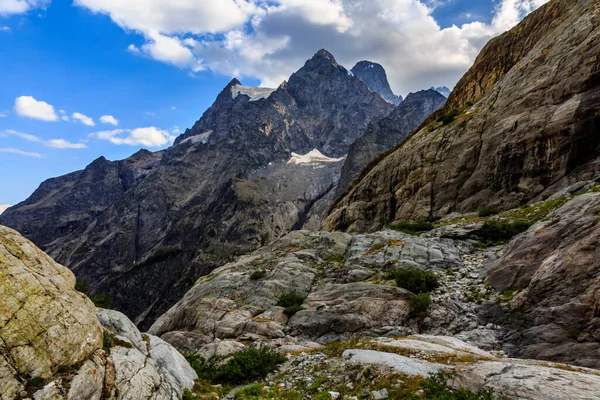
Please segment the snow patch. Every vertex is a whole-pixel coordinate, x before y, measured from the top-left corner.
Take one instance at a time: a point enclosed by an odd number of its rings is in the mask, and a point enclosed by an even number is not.
[[[314,149],[308,153],[304,155],[300,155],[296,153],[291,153],[292,157],[286,164],[297,164],[295,165],[304,164],[311,164],[334,163],[343,161],[347,157],[335,158],[331,158],[324,155],[317,149]]]
[[[203,143],[201,144],[205,144],[207,143],[209,138],[213,132],[213,130],[209,130],[197,135],[195,135],[188,138],[182,141],[180,144],[191,142],[192,144]]]
[[[236,99],[235,98],[241,95],[246,95],[250,97],[250,101],[256,101],[268,97],[277,89],[267,88],[254,87],[250,86],[236,85],[232,87],[232,98]]]

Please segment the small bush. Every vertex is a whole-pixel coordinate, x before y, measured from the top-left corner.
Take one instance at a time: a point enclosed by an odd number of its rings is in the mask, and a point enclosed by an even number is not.
[[[434,272],[426,271],[411,267],[406,267],[393,270],[386,274],[386,279],[392,279],[396,281],[397,286],[408,290],[416,294],[431,292],[439,286],[439,278]]]
[[[214,359],[207,361],[199,355],[193,354],[184,354],[190,365],[196,372],[199,378],[207,380],[215,383],[231,385],[236,385],[248,383],[265,377],[276,369],[287,359],[276,351],[267,347],[261,347],[259,348],[249,348],[230,357],[226,363],[219,363],[219,359]]]
[[[391,225],[390,228],[394,230],[409,234],[414,235],[430,231],[436,227],[433,224],[427,221],[410,221]]]
[[[487,244],[504,244],[518,234],[524,232],[531,226],[530,222],[519,220],[511,222],[507,221],[503,221],[487,220],[481,228],[474,232],[474,234]]]
[[[190,390],[186,388],[183,393],[182,400],[194,400],[194,398],[195,398],[193,394]]]
[[[32,387],[39,387],[44,385],[45,384],[45,380],[43,378],[39,377],[34,377],[29,380],[28,385]]]
[[[565,332],[570,339],[576,339],[580,336],[581,332],[577,328],[571,327],[572,328],[567,328]]]
[[[112,304],[112,300],[111,296],[105,293],[98,293],[100,294],[92,295],[91,299],[95,306],[99,308],[110,309]]]
[[[289,319],[296,313],[304,309],[303,308],[302,305],[304,301],[304,297],[294,293],[289,293],[280,297],[277,303],[277,305],[285,308],[283,312]]]
[[[250,280],[258,280],[263,279],[266,275],[266,271],[264,270],[255,270],[250,276]]]
[[[456,390],[449,388],[448,382],[452,377],[451,373],[443,372],[432,374],[426,379],[421,382],[420,385],[425,394],[424,399],[443,400],[496,400],[493,389],[489,388],[473,391],[470,389],[462,387]]]
[[[86,294],[88,291],[88,286],[86,281],[82,281],[80,282],[76,282],[75,287],[76,290],[82,293]]]
[[[113,347],[114,345],[114,338],[108,331],[104,331],[103,336],[103,349],[106,350],[107,350]]]
[[[304,309],[302,306],[298,305],[294,305],[284,309],[283,313],[289,318],[290,318],[298,312],[304,310]]]
[[[478,216],[484,218],[489,216],[496,215],[500,212],[499,208],[496,207],[484,206],[478,210]]]
[[[443,125],[447,125],[451,123],[456,120],[456,118],[460,115],[460,111],[457,109],[453,109],[453,110],[445,114],[438,118],[437,122],[442,122]]]
[[[427,293],[419,293],[411,300],[410,307],[410,311],[411,315],[418,315],[424,313],[429,307],[431,303],[431,296]]]

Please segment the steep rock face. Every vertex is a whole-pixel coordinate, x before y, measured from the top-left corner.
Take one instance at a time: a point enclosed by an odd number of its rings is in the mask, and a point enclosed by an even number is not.
[[[432,87],[431,90],[434,90],[442,95],[447,98],[450,96],[451,92],[451,91],[448,87],[444,86],[440,87],[436,87],[438,88]]]
[[[600,177],[598,132],[600,121],[597,111],[600,106],[600,64],[597,55],[600,50],[600,34],[597,3],[590,1],[555,0],[535,11],[513,30],[491,41],[482,52],[474,66],[459,83],[443,109],[430,118],[400,146],[382,159],[337,205],[323,225],[328,230],[372,231],[396,220],[439,218],[453,212],[472,212],[482,205],[494,205],[508,209],[540,196],[545,197],[572,183]]]
[[[600,193],[590,193],[576,197],[553,214],[546,220],[535,225],[526,233],[509,244],[503,255],[491,265],[485,281],[500,291],[509,290],[522,290],[512,299],[510,315],[506,320],[514,323],[507,338],[507,349],[512,356],[552,360],[599,368],[600,336],[600,256],[600,215]]]
[[[132,322],[119,312],[96,309],[88,298],[74,289],[75,278],[72,272],[57,263],[12,229],[0,225],[0,330],[0,397],[4,400],[27,398],[61,400],[102,399],[179,400],[185,388],[192,387],[197,376],[184,358],[170,345],[156,337],[149,336],[143,337]],[[32,378],[38,378],[44,384],[33,383]],[[116,346],[114,338],[121,340]]]
[[[404,140],[412,130],[416,129],[430,114],[436,111],[445,104],[446,98],[434,90],[425,90],[414,93],[410,93],[402,103],[387,117],[368,128],[364,135],[358,138],[351,147],[345,162],[336,192],[338,197],[346,192],[353,180],[357,178],[367,165],[378,155],[385,152]]]
[[[152,321],[180,298],[197,279],[234,255],[250,251],[308,223],[318,227],[330,203],[313,210],[313,205],[330,194],[337,181],[344,157],[353,141],[363,133],[369,123],[378,121],[392,111],[393,107],[337,63],[332,55],[322,49],[277,90],[244,88],[235,79],[220,93],[215,102],[195,125],[176,140],[176,145],[156,154],[142,151],[124,161],[110,162],[101,157],[84,170],[47,181],[26,201],[13,207],[0,216],[0,221],[22,232],[54,258],[74,271],[80,281],[86,281],[91,293],[109,293],[113,307],[125,312],[143,327],[148,327]],[[298,158],[316,151],[323,156]],[[292,162],[294,153],[301,162]]]
[[[351,72],[357,77],[367,84],[367,86],[379,94],[383,99],[392,104],[398,105],[403,101],[402,96],[398,96],[394,94],[389,84],[385,70],[380,64],[375,63],[368,61],[360,61],[352,68]]]

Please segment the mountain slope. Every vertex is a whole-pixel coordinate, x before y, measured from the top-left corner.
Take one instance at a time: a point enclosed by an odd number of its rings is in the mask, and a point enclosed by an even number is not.
[[[385,69],[379,64],[368,61],[360,61],[352,68],[351,72],[360,79],[367,84],[367,86],[376,92],[385,100],[394,105],[398,105],[403,101],[402,96],[395,95],[392,90],[388,81]]]
[[[364,135],[358,138],[351,147],[345,162],[336,192],[339,197],[349,188],[353,180],[357,178],[366,166],[378,155],[388,150],[405,139],[411,131],[418,127],[430,114],[436,111],[445,104],[446,98],[436,91],[432,90],[426,90],[415,93],[410,93],[402,103],[386,118],[368,128]]]
[[[112,162],[100,158],[81,171],[47,181],[26,201],[8,210],[0,216],[0,222],[22,232],[55,259],[72,269],[80,281],[86,281],[92,293],[107,293],[113,297],[113,307],[125,312],[143,327],[184,294],[199,276],[207,274],[218,264],[239,253],[244,253],[271,241],[302,225],[314,203],[331,191],[337,181],[343,160],[336,160],[346,154],[352,142],[363,133],[369,123],[379,121],[394,108],[337,63],[331,53],[321,50],[285,83],[274,91],[240,88],[240,81],[234,80],[224,89],[198,122],[166,150],[158,153],[141,152],[124,161]],[[316,149],[326,157],[303,163],[290,162],[293,153],[304,155]]]
[[[600,140],[598,134],[600,116],[597,111],[600,107],[600,63],[597,56],[600,50],[600,34],[597,2],[588,1],[554,0],[535,11],[514,29],[490,41],[471,68],[458,84],[443,109],[432,116],[400,146],[381,158],[374,167],[363,173],[363,178],[336,206],[323,225],[327,230],[372,231],[398,220],[440,218],[450,213],[475,211],[484,204],[508,209],[537,198],[544,198],[574,182],[600,178]]]

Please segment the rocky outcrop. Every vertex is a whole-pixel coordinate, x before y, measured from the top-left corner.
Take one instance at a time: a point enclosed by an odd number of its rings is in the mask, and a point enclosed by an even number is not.
[[[444,86],[440,87],[436,87],[438,88],[432,87],[429,89],[434,90],[442,95],[447,98],[450,96],[451,92],[451,91],[448,87]]]
[[[386,101],[397,106],[403,101],[402,96],[396,95],[393,92],[388,81],[385,69],[379,64],[368,61],[360,61],[352,68],[351,73],[366,83],[368,87],[379,94]]]
[[[600,193],[589,193],[576,197],[543,221],[535,225],[526,233],[508,245],[501,258],[490,265],[485,280],[499,291],[511,290],[519,292],[511,299],[509,309],[502,318],[507,322],[510,330],[505,339],[507,343],[505,349],[511,356],[528,358],[545,359],[599,368],[600,336],[599,298],[600,288],[600,260],[598,256],[600,249]],[[499,313],[490,313],[489,318],[493,318]]]
[[[369,127],[363,136],[359,137],[352,145],[346,159],[336,191],[337,197],[343,195],[349,188],[352,183],[370,163],[377,156],[387,151],[405,139],[411,131],[417,128],[427,117],[445,104],[446,98],[432,89],[409,94],[406,98],[390,115],[379,122]]]
[[[118,312],[98,309],[98,319],[95,307],[87,297],[74,289],[75,278],[72,272],[57,263],[13,230],[0,225],[0,350],[0,397],[4,400],[23,398],[62,400],[138,399],[143,400],[179,400],[185,388],[191,388],[197,376],[182,355],[170,345],[158,338],[148,335],[142,336],[133,323]]]
[[[20,231],[55,259],[70,268],[80,280],[86,282],[91,294],[106,293],[112,298],[112,306],[126,313],[143,329],[184,295],[199,276],[206,275],[219,264],[229,261],[236,255],[253,250],[303,226],[319,226],[333,199],[333,192],[345,154],[356,138],[363,134],[368,125],[388,115],[394,108],[336,62],[331,53],[321,50],[277,90],[255,89],[242,86],[235,78],[222,92],[198,122],[177,139],[174,146],[157,153],[142,151],[123,161],[96,160],[84,170],[44,182],[30,198],[3,213],[0,222]]]
[[[427,120],[424,125],[394,150],[382,157],[363,173],[360,182],[338,202],[323,225],[326,230],[345,230],[353,232],[375,231],[397,220],[441,218],[450,213],[474,211],[485,205],[509,209],[538,197],[544,198],[575,182],[600,178],[598,164],[600,151],[597,132],[600,118],[597,112],[600,104],[598,72],[600,68],[597,57],[600,47],[596,3],[588,1],[554,0],[541,7],[511,31],[491,41],[481,53],[474,65],[458,84],[443,109]]]

